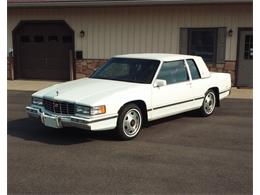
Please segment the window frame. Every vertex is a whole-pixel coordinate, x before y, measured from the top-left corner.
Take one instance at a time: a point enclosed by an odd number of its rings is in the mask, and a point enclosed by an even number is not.
[[[215,27],[211,28],[190,28],[186,29],[188,30],[187,44],[188,42],[187,47],[187,53],[190,55],[194,55],[192,54],[191,53],[191,47],[192,43],[191,45],[192,39],[192,32],[206,31],[210,31],[214,32],[213,51],[213,60],[211,61],[207,61],[203,59],[204,60],[206,64],[213,64],[213,65],[217,63],[217,58],[218,42],[218,28],[214,28]]]
[[[189,67],[188,68],[187,63],[185,59],[181,59],[177,60],[167,61],[162,61],[158,69],[158,71],[155,76],[155,78],[153,82],[153,87],[154,85],[155,80],[157,80],[160,72],[165,62],[166,63],[179,61],[183,61],[184,63],[184,67],[186,71],[188,78],[186,81],[181,81],[176,83],[172,83],[165,85],[168,86],[178,84],[187,82],[191,82],[191,77]]]

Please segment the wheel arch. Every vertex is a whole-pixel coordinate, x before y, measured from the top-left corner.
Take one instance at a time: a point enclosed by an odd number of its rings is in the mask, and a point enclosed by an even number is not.
[[[141,100],[135,100],[127,102],[126,103],[122,105],[118,111],[118,115],[123,108],[124,107],[129,104],[133,104],[137,105],[140,109],[142,113],[143,121],[143,125],[146,126],[148,122],[147,107],[145,101]]]

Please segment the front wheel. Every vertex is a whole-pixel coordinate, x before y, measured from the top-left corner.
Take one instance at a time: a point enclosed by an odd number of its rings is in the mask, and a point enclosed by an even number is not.
[[[216,104],[216,96],[214,91],[212,90],[208,90],[206,93],[206,94],[204,98],[202,107],[200,108],[200,112],[202,116],[208,116],[212,114],[215,108]]]
[[[129,104],[125,106],[124,106],[119,113],[119,116],[116,129],[117,133],[122,140],[128,140],[132,139],[137,136],[142,126],[142,113],[138,106],[137,106],[134,104]]]

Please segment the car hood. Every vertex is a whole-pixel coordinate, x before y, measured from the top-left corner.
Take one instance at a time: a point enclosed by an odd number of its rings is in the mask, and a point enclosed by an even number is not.
[[[147,84],[142,84],[127,82],[109,80],[85,78],[63,83],[61,84],[57,84],[48,88],[39,91],[33,94],[33,96],[38,96],[36,97],[52,99],[59,101],[64,101],[69,102],[86,105],[93,105],[102,99],[107,98],[110,96],[114,96],[115,94],[120,95],[125,92],[131,90],[131,91],[135,89],[143,86],[147,86]]]

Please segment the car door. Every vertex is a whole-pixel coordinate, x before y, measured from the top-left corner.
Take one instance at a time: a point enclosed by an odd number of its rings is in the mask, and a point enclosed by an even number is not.
[[[167,85],[159,87],[155,86],[152,89],[152,120],[180,113],[191,109],[192,107],[193,96],[191,92],[191,81],[188,73],[186,64],[185,64],[184,60],[178,60],[176,61],[164,62],[162,65],[160,70],[156,79],[166,80]]]
[[[193,106],[194,109],[201,107],[202,105],[206,90],[205,87],[206,87],[205,83],[206,81],[205,79],[201,79],[201,76],[198,68],[196,63],[194,59],[186,59],[186,66],[188,67],[190,74],[191,80],[191,86],[192,98],[194,99]]]

